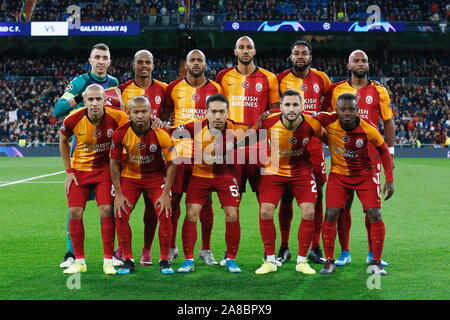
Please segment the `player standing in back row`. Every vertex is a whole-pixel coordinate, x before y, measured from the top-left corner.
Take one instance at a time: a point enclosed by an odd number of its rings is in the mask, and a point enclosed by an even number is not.
[[[206,103],[208,97],[213,95],[222,93],[222,89],[219,84],[206,78],[205,73],[207,66],[205,56],[202,51],[196,49],[189,52],[186,58],[186,64],[187,74],[185,78],[180,78],[170,83],[166,92],[166,105],[164,113],[169,115],[174,113],[175,119],[173,125],[178,126],[183,125],[190,120],[204,118],[207,112]],[[180,217],[180,204],[183,192],[185,192],[192,173],[192,164],[183,163],[178,165],[176,176],[172,190],[172,205],[173,235],[170,253],[170,261],[174,259],[178,256],[178,250],[176,244],[176,235],[179,217]],[[202,246],[198,257],[208,265],[216,265],[217,263],[211,251],[210,244],[214,216],[211,199],[209,199],[200,212],[200,219],[202,231]],[[183,142],[178,141],[174,141],[176,148]]]
[[[278,109],[280,97],[276,75],[266,70],[255,65],[254,58],[256,54],[255,44],[251,38],[247,36],[243,36],[236,41],[234,53],[237,58],[237,65],[233,67],[220,71],[215,79],[222,87],[224,94],[229,102],[229,119],[247,125],[252,126],[256,124],[261,114],[270,109]],[[241,193],[246,192],[246,182],[249,181],[253,192],[258,193],[258,183],[260,175],[260,169],[258,165],[258,149],[266,148],[265,144],[260,144],[245,148],[245,159],[241,159],[242,153],[238,152],[237,166],[237,176],[239,184],[239,189]],[[225,265],[225,259],[220,262]]]
[[[302,113],[309,115],[315,112],[320,112],[322,100],[331,84],[330,80],[326,74],[311,67],[312,57],[312,46],[306,41],[296,41],[291,47],[291,53],[289,58],[293,67],[277,75],[281,95],[288,90],[294,90],[300,93],[303,107]],[[327,180],[326,173],[326,168],[322,142],[316,137],[312,137],[306,148],[309,153],[317,186],[317,201],[315,206],[314,225],[314,235],[311,244],[311,250],[307,258],[315,263],[325,263],[320,247],[320,238],[321,228],[323,221],[323,207],[322,203],[323,193],[323,186]],[[288,245],[290,229],[293,213],[293,193],[289,191],[282,197],[279,212],[279,220],[281,239],[281,244],[277,258],[282,263],[290,259],[291,255]]]
[[[154,67],[154,58],[152,53],[147,50],[140,50],[134,54],[133,63],[133,68],[135,75],[133,79],[121,84],[116,88],[112,88],[104,92],[109,99],[109,103],[112,107],[122,109],[128,113],[128,106],[131,100],[138,96],[146,96],[151,105],[151,111],[152,115],[161,119],[162,109],[165,103],[165,91],[167,87],[167,83],[153,79],[152,74]],[[144,215],[144,244],[141,255],[140,261],[140,265],[144,266],[148,266],[152,265],[152,259],[151,248],[153,241],[158,220],[152,203],[145,192],[143,194],[145,204]],[[116,258],[123,260],[123,255],[120,246],[115,253]]]
[[[380,122],[383,122],[385,139],[390,153],[393,159],[394,152],[395,136],[395,130],[393,118],[393,112],[390,106],[390,100],[389,95],[385,87],[376,81],[368,80],[369,63],[367,54],[361,50],[355,50],[349,55],[348,64],[348,68],[351,72],[351,79],[342,81],[334,84],[330,87],[322,107],[325,110],[336,110],[337,106],[337,98],[344,93],[349,93],[356,96],[358,109],[358,116],[368,122],[377,129]],[[341,255],[336,261],[336,266],[344,266],[351,263],[351,259],[349,247],[349,240],[351,224],[351,217],[350,210],[353,199],[353,192],[344,210],[339,216],[338,224],[338,232],[341,249]],[[379,183],[381,171],[381,161],[377,151],[372,145],[369,145],[369,156],[372,161],[372,167]],[[367,215],[365,217],[365,223],[367,231],[369,252],[366,260],[367,264],[371,263],[373,255],[372,244],[370,235],[371,224]],[[384,260],[382,262],[383,267],[388,265]]]

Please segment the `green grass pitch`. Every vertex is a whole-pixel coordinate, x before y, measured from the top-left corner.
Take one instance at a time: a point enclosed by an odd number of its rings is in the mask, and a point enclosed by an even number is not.
[[[195,273],[162,276],[157,265],[158,241],[153,244],[153,267],[137,267],[136,273],[126,276],[105,276],[102,271],[102,255],[99,218],[94,202],[89,202],[85,212],[87,273],[81,274],[81,289],[69,290],[66,285],[67,277],[58,266],[66,249],[66,226],[67,204],[63,189],[64,173],[23,183],[0,187],[0,257],[2,264],[0,274],[0,299],[178,299],[182,300],[201,299],[277,299],[449,299],[450,270],[448,266],[450,235],[450,195],[449,191],[450,171],[450,159],[397,159],[395,173],[395,193],[392,199],[383,204],[383,215],[387,228],[385,248],[383,258],[390,263],[388,276],[381,278],[380,289],[368,290],[365,259],[367,248],[366,232],[360,204],[355,196],[351,237],[352,265],[339,268],[335,274],[328,276],[318,274],[308,276],[295,272],[295,257],[275,273],[259,276],[253,273],[261,264],[263,248],[260,238],[258,222],[258,206],[253,193],[244,194],[241,209],[242,238],[237,260],[243,270],[241,274],[228,274],[223,266],[206,266],[197,261]],[[9,182],[47,174],[63,170],[61,158],[0,158],[0,185]],[[214,197],[215,219],[211,246],[218,260],[225,250],[224,231],[224,215]],[[143,240],[142,198],[131,217],[133,233],[133,249],[138,262]],[[291,232],[290,247],[295,254],[297,248],[297,233],[300,217],[297,207]],[[183,211],[179,226],[178,247],[182,248],[180,231],[184,215]],[[175,270],[182,263],[183,253],[174,263]],[[200,249],[200,232],[195,252]],[[312,265],[316,271],[320,271],[320,265]],[[339,246],[337,241],[336,251],[338,255]],[[277,247],[280,242],[277,234]]]

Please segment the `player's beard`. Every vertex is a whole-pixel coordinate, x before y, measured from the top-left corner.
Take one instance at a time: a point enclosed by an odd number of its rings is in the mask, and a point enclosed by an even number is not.
[[[368,73],[367,69],[366,71],[365,69],[363,73],[359,73],[359,72],[355,70],[354,72],[353,70],[351,71],[352,75],[353,75],[358,78],[361,79],[366,77]]]
[[[254,58],[252,58],[247,61],[245,61],[238,57],[238,60],[241,64],[246,65],[250,65],[254,60]]]
[[[201,77],[204,73],[205,72],[205,68],[203,69],[202,69],[197,73],[195,73],[192,69],[188,69],[188,72],[192,77],[197,78]]]
[[[294,63],[292,63],[292,69],[296,72],[302,72],[306,70],[311,67],[311,61],[310,61],[306,63],[302,66],[296,66],[296,64]]]

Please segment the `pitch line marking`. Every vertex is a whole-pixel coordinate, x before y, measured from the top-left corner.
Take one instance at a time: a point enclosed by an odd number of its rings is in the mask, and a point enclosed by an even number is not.
[[[33,177],[21,180],[10,182],[2,184],[0,184],[0,187],[2,187],[16,184],[23,183],[29,181],[38,179],[63,173],[66,171],[60,171],[58,172],[52,173],[44,175]]]

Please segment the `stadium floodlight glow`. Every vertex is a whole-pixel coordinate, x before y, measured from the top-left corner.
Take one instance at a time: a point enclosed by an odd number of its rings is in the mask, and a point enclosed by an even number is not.
[[[301,29],[304,33],[305,29],[298,21],[284,21],[275,25],[271,26],[269,25],[269,21],[266,21],[261,24],[257,30],[258,31],[271,32],[275,32],[279,30],[282,26],[291,26],[293,30],[297,32]]]
[[[397,32],[397,31],[391,23],[387,22],[376,22],[362,26],[359,25],[359,22],[354,22],[348,30],[349,32],[353,31],[354,32],[367,32],[372,30],[373,29],[379,29],[379,26],[383,28],[385,32]]]

